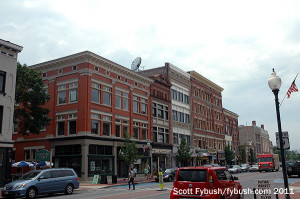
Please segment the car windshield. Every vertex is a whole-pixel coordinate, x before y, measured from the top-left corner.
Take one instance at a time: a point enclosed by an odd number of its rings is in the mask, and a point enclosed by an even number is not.
[[[272,162],[272,157],[261,157],[263,158],[258,158],[258,162]]]
[[[237,165],[233,165],[233,168],[239,168],[239,166]]]
[[[167,169],[163,172],[166,173],[171,173],[171,169]]]
[[[292,166],[295,165],[296,162],[286,162],[287,167],[288,166]]]
[[[249,165],[245,164],[240,165],[243,167],[247,167]]]
[[[254,165],[251,166],[253,167],[258,167],[258,165],[256,164]]]
[[[20,179],[21,180],[30,180],[34,178],[39,174],[40,174],[41,171],[33,171],[29,172],[23,175]]]
[[[199,182],[206,182],[207,180],[207,170],[191,169],[180,169],[178,172],[178,181],[182,181]]]

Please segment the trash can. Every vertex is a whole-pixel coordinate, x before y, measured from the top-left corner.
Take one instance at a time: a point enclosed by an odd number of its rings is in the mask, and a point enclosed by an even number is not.
[[[100,185],[101,184],[108,184],[107,177],[107,175],[101,175]]]
[[[115,184],[117,183],[117,175],[113,175],[112,178],[112,183]]]

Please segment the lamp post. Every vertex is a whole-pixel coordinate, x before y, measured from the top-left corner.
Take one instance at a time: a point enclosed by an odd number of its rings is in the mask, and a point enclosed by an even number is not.
[[[286,199],[290,199],[289,190],[289,188],[286,170],[285,154],[282,136],[281,122],[280,118],[279,103],[278,96],[279,90],[281,86],[281,81],[280,77],[278,77],[273,68],[273,73],[272,71],[271,76],[268,81],[269,86],[274,94],[275,96],[275,101],[277,118],[278,128],[280,145],[280,149],[282,160],[282,168],[284,181],[285,193],[286,193],[285,197]]]

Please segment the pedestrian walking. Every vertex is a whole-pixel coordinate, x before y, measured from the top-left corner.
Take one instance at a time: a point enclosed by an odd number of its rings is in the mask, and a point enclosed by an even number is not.
[[[133,190],[135,190],[134,176],[134,172],[132,168],[131,169],[130,173],[129,171],[129,176],[128,180],[129,188],[130,190],[130,184],[131,182],[133,186]]]
[[[147,166],[145,166],[144,171],[145,179],[148,180],[149,179],[148,174],[148,170]]]

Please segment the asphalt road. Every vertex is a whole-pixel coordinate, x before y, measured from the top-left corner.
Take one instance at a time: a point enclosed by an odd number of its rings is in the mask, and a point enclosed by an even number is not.
[[[168,199],[173,186],[173,182],[165,182],[163,190],[160,190],[158,183],[151,183],[137,184],[135,190],[129,190],[127,185],[105,188],[98,189],[80,190],[75,190],[73,194],[69,196],[70,195],[57,194],[50,196],[42,196],[38,198],[47,199],[61,198],[84,199]],[[247,173],[234,174],[234,176],[237,176],[245,191],[249,189],[250,190],[257,187],[258,180],[269,180],[271,186],[272,194],[274,191],[274,189],[279,189],[284,187],[283,183],[282,172],[263,172],[261,173],[257,172],[251,173],[247,172]],[[255,195],[251,194],[244,194],[245,199],[253,199]],[[300,178],[289,178],[289,183],[293,183],[300,180]],[[275,198],[274,194],[271,198]]]

